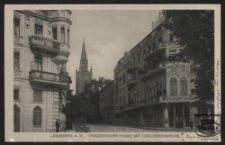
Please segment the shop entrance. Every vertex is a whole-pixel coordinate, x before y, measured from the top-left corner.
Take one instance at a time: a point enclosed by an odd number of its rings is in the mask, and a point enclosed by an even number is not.
[[[189,111],[190,109],[188,104],[170,104],[169,107],[169,126],[172,127],[181,128],[188,127],[190,124],[190,111]]]

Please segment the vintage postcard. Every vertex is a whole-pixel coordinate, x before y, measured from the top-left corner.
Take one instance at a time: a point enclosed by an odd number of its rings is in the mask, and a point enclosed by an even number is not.
[[[26,141],[35,142],[149,142],[221,142],[221,31],[221,6],[216,4],[212,5],[185,4],[174,5],[63,5],[53,4],[55,5],[5,5],[5,130],[5,142],[22,142]]]

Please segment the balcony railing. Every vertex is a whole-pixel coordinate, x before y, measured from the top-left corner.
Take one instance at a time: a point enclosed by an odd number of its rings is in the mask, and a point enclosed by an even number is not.
[[[33,35],[29,37],[30,45],[31,48],[37,50],[44,50],[48,52],[53,52],[57,53],[60,49],[60,43],[56,41],[42,36]]]
[[[141,79],[145,79],[147,77],[152,75],[153,74],[154,74],[160,70],[161,70],[165,68],[165,64],[163,63],[159,63],[156,65],[152,66],[147,69],[143,71],[142,70],[142,74]]]
[[[148,60],[148,59],[152,58],[152,55],[158,52],[160,51],[158,50],[162,50],[167,47],[167,44],[165,43],[161,43],[157,44],[154,48],[150,49],[150,51],[148,51],[144,56],[144,60]]]
[[[127,86],[129,87],[134,85],[137,84],[137,79],[133,78],[131,80],[130,78],[127,82]]]
[[[183,102],[190,101],[191,100],[191,96],[189,95],[178,95],[174,96],[167,96],[164,98],[165,99],[161,101],[172,102]]]
[[[71,78],[69,76],[58,74],[47,72],[35,70],[31,70],[33,71],[30,71],[30,81],[35,83],[39,83],[52,84],[62,86],[68,87],[71,82]]]
[[[128,64],[127,68],[127,72],[130,72],[137,69],[137,64],[131,63],[132,64]]]
[[[70,46],[66,44],[58,42],[58,41],[51,39],[41,36],[35,35],[33,35],[29,37],[29,40],[31,49],[38,51],[41,51],[54,53],[58,53],[62,51],[62,52],[66,52],[70,53]]]

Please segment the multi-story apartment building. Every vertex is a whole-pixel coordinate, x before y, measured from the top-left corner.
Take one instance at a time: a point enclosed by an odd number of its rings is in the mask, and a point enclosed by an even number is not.
[[[101,89],[100,92],[100,97],[99,101],[100,105],[100,112],[102,115],[102,120],[104,124],[113,124],[114,122],[114,81],[107,81]]]
[[[66,69],[66,65],[70,52],[70,29],[72,22],[70,19],[72,12],[69,10],[40,10],[36,11],[34,10],[29,11],[25,10],[16,10],[14,13],[14,132],[30,132],[43,131],[48,132],[55,131],[55,121],[59,118],[62,130],[64,126],[65,116],[61,110],[66,101],[65,98],[70,88],[71,80]]]
[[[123,57],[118,62],[114,70],[115,92],[114,106],[115,108],[115,123],[119,125],[133,125],[142,126],[165,127],[186,128],[190,127],[194,120],[194,114],[201,112],[198,105],[197,97],[193,92],[194,84],[190,82],[195,76],[195,67],[194,67],[187,63],[173,63],[167,59],[178,53],[183,48],[176,44],[176,39],[173,35],[173,33],[164,27],[165,18],[161,14],[159,18],[155,23],[152,24],[152,31],[134,47],[129,52],[125,52]]]

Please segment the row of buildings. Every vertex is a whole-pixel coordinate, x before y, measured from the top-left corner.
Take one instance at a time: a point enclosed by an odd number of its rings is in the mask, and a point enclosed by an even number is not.
[[[195,71],[196,67],[186,63],[171,63],[168,59],[178,53],[183,48],[176,44],[176,39],[171,31],[167,30],[164,26],[164,18],[161,14],[159,20],[152,25],[152,31],[140,42],[128,52],[125,52],[123,57],[118,61],[114,71],[114,81],[106,81],[100,91],[99,105],[103,123],[117,125],[167,127],[188,128],[195,122],[194,114],[201,112],[197,96],[193,93],[194,85],[190,82],[195,76]],[[72,23],[70,10],[37,10],[15,10],[13,19],[14,25],[14,95],[13,108],[14,132],[32,132],[41,131],[50,132],[55,131],[55,122],[58,118],[61,122],[61,129],[65,128],[66,117],[62,110],[66,103],[67,94],[71,92],[70,87],[71,79],[66,69],[66,65],[70,54],[70,32]],[[82,92],[87,84],[91,82],[92,78],[92,68],[88,71],[88,61],[84,41],[80,61],[80,68],[76,72],[76,93],[78,94]]]
[[[152,23],[152,30],[148,35],[129,51],[124,53],[123,57],[118,61],[114,71],[114,81],[110,82],[101,90],[100,101],[100,110],[103,115],[103,122],[108,124],[134,126],[138,126],[182,128],[190,128],[197,122],[198,118],[195,118],[194,114],[201,113],[201,105],[198,98],[194,92],[194,84],[190,81],[196,77],[196,66],[188,63],[174,63],[170,61],[170,58],[181,51],[183,48],[176,43],[176,37],[174,37],[172,32],[164,27],[165,18],[162,14],[155,23]],[[211,105],[209,111],[213,112],[213,105]]]

